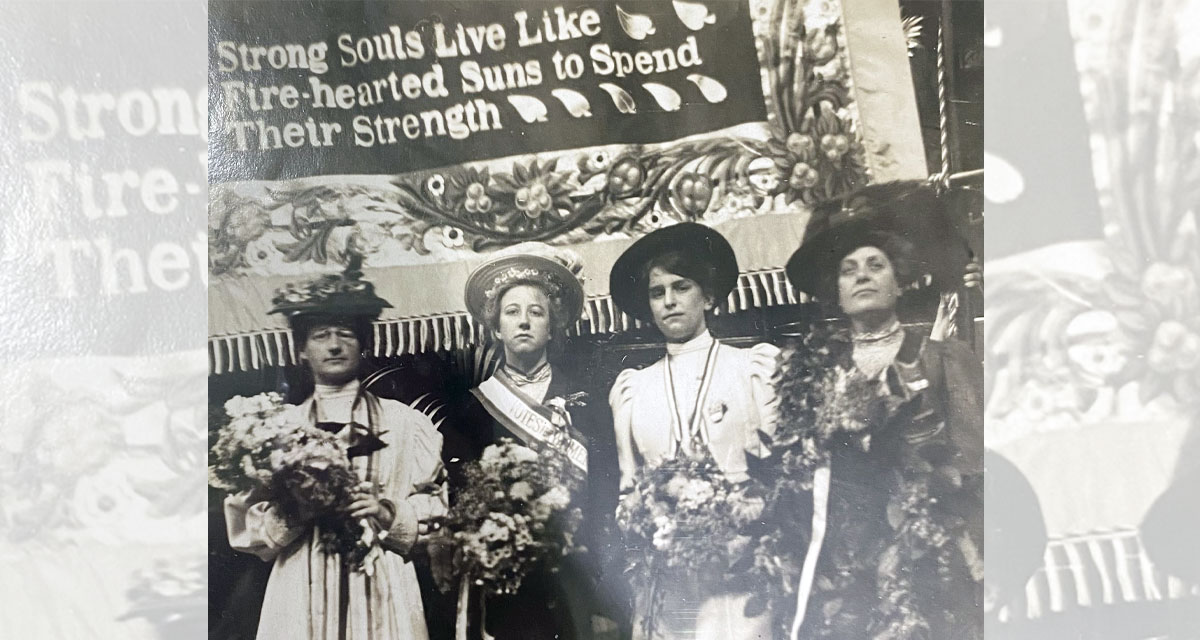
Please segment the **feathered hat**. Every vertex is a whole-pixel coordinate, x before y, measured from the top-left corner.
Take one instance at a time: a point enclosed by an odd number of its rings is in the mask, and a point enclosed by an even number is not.
[[[373,284],[362,279],[361,258],[352,257],[343,273],[325,275],[304,281],[286,284],[275,292],[270,313],[284,315],[291,323],[301,316],[318,315],[330,315],[364,317],[373,320],[379,317],[383,309],[393,306],[375,293]]]
[[[870,185],[841,198],[816,205],[807,225],[802,243],[787,262],[786,269],[789,280],[798,290],[818,297],[836,275],[839,263],[850,252],[873,241],[872,236],[881,232],[898,236],[914,244],[917,269],[911,276],[913,280],[921,280],[928,276],[929,284],[938,289],[951,290],[957,287],[969,258],[969,250],[965,240],[949,215],[944,195],[926,181],[911,180]],[[903,287],[914,283],[910,281],[898,283]]]

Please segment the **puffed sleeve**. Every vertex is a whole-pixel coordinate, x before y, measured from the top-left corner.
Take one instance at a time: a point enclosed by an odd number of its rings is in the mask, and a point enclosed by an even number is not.
[[[383,542],[384,547],[397,553],[406,554],[417,540],[420,523],[445,515],[448,511],[447,492],[441,457],[442,436],[433,425],[429,417],[420,412],[413,410],[408,412],[410,438],[407,443],[406,461],[411,467],[407,475],[410,480],[407,485],[393,488],[393,495],[387,496],[396,513],[392,526]]]
[[[228,538],[232,548],[238,551],[255,554],[265,561],[272,561],[281,550],[296,540],[308,528],[303,526],[289,526],[276,505],[269,501],[261,500],[255,490],[225,497],[224,506]]]
[[[637,370],[627,368],[619,374],[609,394],[609,402],[612,410],[614,434],[620,472],[620,489],[623,491],[633,486],[636,469],[636,462],[632,434],[632,409],[634,378]]]
[[[767,343],[761,343],[751,348],[748,364],[749,382],[752,396],[758,412],[759,422],[753,426],[746,435],[746,451],[757,457],[763,457],[769,454],[760,435],[773,435],[778,415],[779,400],[775,388],[775,380],[782,358],[782,351],[777,347]]]

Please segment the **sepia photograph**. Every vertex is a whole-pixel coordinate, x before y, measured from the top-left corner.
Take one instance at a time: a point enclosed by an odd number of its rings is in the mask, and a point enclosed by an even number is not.
[[[1187,0],[14,0],[0,3],[0,196],[0,312],[7,339],[0,342],[0,636],[37,639],[794,640],[1200,640],[1200,556],[1195,551],[1200,440],[1200,250],[1196,218],[1200,179],[1200,1]]]
[[[213,2],[209,12],[209,168],[210,638],[551,639],[982,638],[984,625],[983,230],[983,4],[878,0],[683,0],[538,2],[441,0],[426,2]]]

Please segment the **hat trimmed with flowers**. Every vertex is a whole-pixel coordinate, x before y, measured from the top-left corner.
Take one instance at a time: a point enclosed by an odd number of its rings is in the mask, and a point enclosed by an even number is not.
[[[560,321],[569,326],[579,319],[583,311],[584,293],[580,275],[582,265],[577,254],[541,243],[530,242],[516,245],[497,252],[487,261],[476,268],[467,279],[464,295],[468,310],[474,319],[481,324],[487,325],[490,310],[499,302],[498,297],[510,288],[519,284],[529,284],[542,288],[548,297],[558,300],[565,315]]]
[[[376,294],[372,283],[362,279],[361,259],[352,259],[345,271],[339,274],[328,274],[305,281],[287,284],[275,291],[270,313],[283,315],[291,322],[300,317],[316,315],[331,315],[377,319],[385,308],[391,308],[391,304]]]

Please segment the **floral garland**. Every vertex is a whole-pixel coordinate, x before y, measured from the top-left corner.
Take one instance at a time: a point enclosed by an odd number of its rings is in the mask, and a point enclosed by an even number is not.
[[[952,469],[914,455],[882,458],[895,466],[877,471],[890,479],[883,522],[866,523],[881,536],[854,536],[859,523],[844,521],[832,511],[819,566],[833,568],[818,575],[808,602],[801,638],[863,637],[881,639],[923,637],[954,622],[953,615],[939,600],[955,571],[964,570],[953,543],[965,536],[965,522],[942,507],[962,494],[962,478]],[[845,330],[828,324],[813,325],[793,347],[779,380],[780,421],[768,444],[772,455],[753,471],[771,489],[765,521],[776,524],[776,530],[761,538],[754,570],[772,582],[773,605],[782,631],[795,613],[794,588],[809,545],[795,543],[795,531],[809,531],[811,508],[795,508],[810,504],[815,471],[831,461],[836,447],[867,454],[875,447],[895,446],[894,434],[904,420],[913,420],[918,396],[906,399],[893,395],[882,381],[866,378],[854,368],[851,354],[852,344]]]

